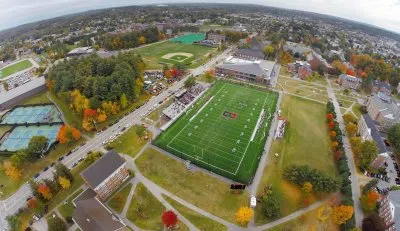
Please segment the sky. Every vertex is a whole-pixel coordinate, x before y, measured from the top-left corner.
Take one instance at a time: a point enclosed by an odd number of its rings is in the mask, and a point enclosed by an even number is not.
[[[158,3],[157,4],[172,2],[180,3],[181,2],[209,2],[230,3],[249,3],[248,1],[240,0],[168,0],[105,0],[0,0],[0,30],[17,26],[23,24],[73,13],[94,9],[133,5]],[[254,0],[251,3],[277,7],[307,11],[336,16],[378,26],[395,32],[400,33],[400,0],[283,0]]]

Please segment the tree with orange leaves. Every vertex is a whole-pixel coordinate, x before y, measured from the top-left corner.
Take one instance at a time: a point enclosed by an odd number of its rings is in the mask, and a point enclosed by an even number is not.
[[[251,208],[247,207],[240,207],[238,211],[235,214],[236,219],[237,223],[245,225],[251,220],[254,214],[254,212]]]
[[[337,225],[343,224],[352,217],[354,212],[354,208],[352,206],[340,205],[334,207],[332,213],[332,219],[334,223],[339,224]]]
[[[377,205],[377,202],[380,196],[379,195],[375,190],[370,190],[360,198],[361,204],[363,211],[367,213],[371,212],[375,210]]]
[[[333,141],[331,144],[332,149],[335,150],[336,150],[339,144],[337,141]]]
[[[166,70],[164,74],[164,76],[168,79],[170,79],[172,76],[171,70]]]
[[[334,131],[330,131],[329,135],[332,140],[335,140],[336,138],[336,132]]]
[[[32,198],[30,199],[29,199],[27,203],[27,207],[31,209],[35,209],[36,208],[38,203],[37,204],[37,200],[36,198]]]
[[[348,75],[355,76],[355,72],[353,70],[349,69],[346,71],[347,76]]]
[[[78,141],[81,137],[80,131],[77,129],[69,125],[65,125],[65,123],[60,129],[57,136],[58,141],[62,144],[67,144],[73,141]]]
[[[52,198],[52,194],[50,189],[46,184],[42,183],[41,182],[38,186],[37,191],[42,195],[44,199],[49,200]]]

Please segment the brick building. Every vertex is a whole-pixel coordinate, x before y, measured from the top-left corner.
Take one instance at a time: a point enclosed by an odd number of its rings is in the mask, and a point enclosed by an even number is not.
[[[119,154],[112,150],[107,153],[102,157],[83,172],[80,174],[85,182],[97,195],[96,197],[101,201],[103,201],[109,197],[113,191],[125,181],[129,176],[129,172],[126,166],[126,161]]]
[[[338,81],[341,86],[347,89],[352,89],[357,90],[361,87],[362,79],[357,77],[345,74],[341,74],[339,77]]]
[[[386,231],[400,231],[400,190],[396,190],[398,191],[391,191],[381,199],[380,203],[379,212],[379,216],[383,219],[386,226]]]

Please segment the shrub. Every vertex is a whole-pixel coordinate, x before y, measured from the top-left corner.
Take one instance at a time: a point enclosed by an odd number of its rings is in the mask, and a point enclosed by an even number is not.
[[[279,216],[280,216],[280,204],[277,198],[275,198],[274,194],[271,194],[263,199],[262,202],[262,210],[264,215],[268,218],[275,218]]]

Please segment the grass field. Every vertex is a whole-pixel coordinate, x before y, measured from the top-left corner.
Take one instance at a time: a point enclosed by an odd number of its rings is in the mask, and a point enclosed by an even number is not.
[[[127,154],[133,157],[137,154],[144,145],[150,140],[152,136],[151,132],[147,131],[148,133],[148,137],[150,137],[146,140],[143,138],[139,138],[136,133],[136,131],[140,125],[134,125],[125,132],[114,141],[107,145],[107,149],[114,149],[120,153]]]
[[[4,78],[15,73],[31,67],[32,65],[32,64],[29,60],[25,60],[20,62],[19,62],[1,69],[0,72],[0,79]]]
[[[161,187],[181,198],[213,214],[231,222],[235,224],[235,212],[242,206],[248,205],[249,194],[246,190],[241,194],[232,193],[229,187],[229,183],[200,171],[188,171],[185,167],[184,163],[180,162],[169,156],[163,154],[154,149],[148,148],[136,159],[135,164],[143,175]]]
[[[107,203],[109,207],[110,207],[116,211],[116,212],[120,213],[122,212],[127,199],[129,194],[132,187],[132,184],[130,183],[127,185],[118,192],[115,193]]]
[[[265,167],[262,179],[258,191],[260,195],[265,187],[271,185],[274,193],[279,199],[281,204],[281,215],[285,216],[299,209],[303,206],[302,199],[302,193],[300,189],[294,185],[282,179],[282,173],[285,168],[292,165],[308,165],[313,168],[317,169],[331,176],[336,176],[336,168],[330,150],[326,120],[326,105],[297,97],[294,96],[284,95],[281,105],[282,116],[288,120],[283,139],[278,139],[273,142],[269,154],[268,165]],[[255,220],[256,224],[263,224],[269,222],[262,214],[260,207],[256,207]],[[314,195],[313,200],[321,199]],[[280,157],[275,157],[276,152]]]
[[[74,200],[77,196],[83,192],[83,189],[79,189],[67,199],[65,205],[64,203],[59,206],[58,209],[60,213],[64,218],[65,219],[68,217],[72,217],[73,214],[75,210],[75,206],[73,205],[72,200]]]
[[[140,228],[148,230],[163,230],[163,225],[161,219],[162,214],[165,210],[165,208],[160,201],[158,201],[152,193],[140,182],[136,187],[135,192],[128,209],[126,216],[128,219]]]
[[[198,45],[175,43],[176,42],[165,41],[167,42],[158,43],[148,46],[135,49],[135,52],[141,55],[146,65],[146,69],[162,69],[163,66],[162,63],[173,64],[177,64],[179,63],[184,64],[188,64],[190,68],[194,68],[199,66],[207,61],[209,53],[215,51],[215,49],[203,46]],[[179,53],[179,52],[192,54],[194,56],[187,58],[185,57],[184,61],[173,59],[174,58],[178,58],[178,54],[174,56],[170,59],[163,59],[162,56],[173,53]]]
[[[204,231],[226,231],[227,227],[222,224],[219,223],[200,214],[186,207],[178,202],[167,196],[164,196],[165,200],[172,206],[183,216],[187,219],[195,226],[201,230]]]
[[[272,92],[262,91],[229,83],[219,82],[210,89],[191,110],[184,115],[168,129],[160,135],[155,144],[164,149],[184,159],[189,160],[197,165],[236,181],[244,183],[249,183],[258,165],[258,159],[262,152],[276,105],[277,98],[277,94]]]
[[[47,91],[45,91],[40,93],[39,93],[20,102],[19,105],[37,104],[51,103],[51,102],[47,96]]]

